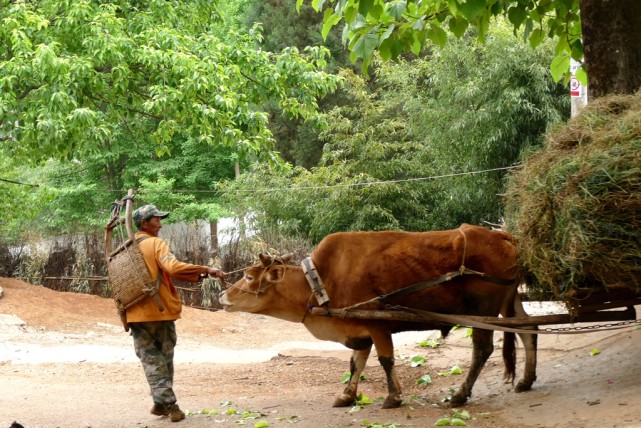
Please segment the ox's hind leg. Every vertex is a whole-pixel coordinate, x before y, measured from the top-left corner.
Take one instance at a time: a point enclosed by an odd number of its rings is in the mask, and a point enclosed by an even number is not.
[[[350,377],[346,387],[341,394],[335,400],[332,407],[344,407],[351,406],[355,401],[357,397],[357,390],[360,377],[364,369],[371,350],[372,344],[370,340],[369,345],[363,349],[356,349],[354,350],[350,359]]]
[[[472,388],[487,360],[493,352],[493,331],[475,328],[472,333],[473,349],[473,355],[470,369],[464,381],[459,388],[456,394],[452,396],[450,403],[451,407],[459,407],[466,403],[467,399],[471,396]]]
[[[530,390],[536,378],[537,352],[538,335],[536,334],[519,333],[519,336],[523,344],[525,352],[525,361],[524,376],[517,384],[514,391],[518,393]],[[520,298],[517,293],[515,297],[514,308],[516,316],[521,317],[527,317],[528,315],[524,309]],[[531,328],[534,331],[538,330],[537,326]]]
[[[537,351],[537,343],[538,335],[536,334],[519,333],[519,336],[523,344],[525,352],[525,361],[524,376],[517,384],[514,390],[518,393],[531,390],[532,385],[536,379]],[[532,329],[537,330],[537,326]]]

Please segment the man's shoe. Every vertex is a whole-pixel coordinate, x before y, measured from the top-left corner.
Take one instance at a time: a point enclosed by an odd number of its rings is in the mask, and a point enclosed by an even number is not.
[[[174,404],[169,406],[168,407],[169,414],[170,416],[170,420],[173,422],[178,422],[184,419],[185,419],[185,413],[181,410],[180,409],[178,405]]]
[[[166,406],[164,404],[154,403],[153,407],[151,408],[150,413],[157,416],[166,416],[170,415],[170,409]]]

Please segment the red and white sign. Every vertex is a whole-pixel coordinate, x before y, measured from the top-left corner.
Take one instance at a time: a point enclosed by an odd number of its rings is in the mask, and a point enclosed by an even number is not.
[[[581,97],[582,95],[582,87],[581,83],[577,80],[575,76],[572,76],[570,80],[570,91],[571,97]]]
[[[571,74],[570,85],[570,92],[571,98],[579,98],[583,97],[584,93],[584,87],[576,78],[575,74],[577,70],[581,67],[581,63],[572,59],[571,58],[570,69]]]

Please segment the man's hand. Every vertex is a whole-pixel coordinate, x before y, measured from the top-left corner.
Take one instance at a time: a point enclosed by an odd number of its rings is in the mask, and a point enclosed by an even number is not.
[[[210,276],[222,279],[225,279],[226,275],[222,270],[215,268],[209,267],[207,272]]]

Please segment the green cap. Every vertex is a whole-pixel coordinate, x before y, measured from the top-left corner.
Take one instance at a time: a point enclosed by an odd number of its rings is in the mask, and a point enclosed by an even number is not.
[[[166,218],[170,214],[167,212],[159,211],[155,205],[148,204],[141,207],[136,210],[133,214],[133,221],[135,225],[139,228],[143,220],[147,220],[153,217],[159,217],[162,219]]]

